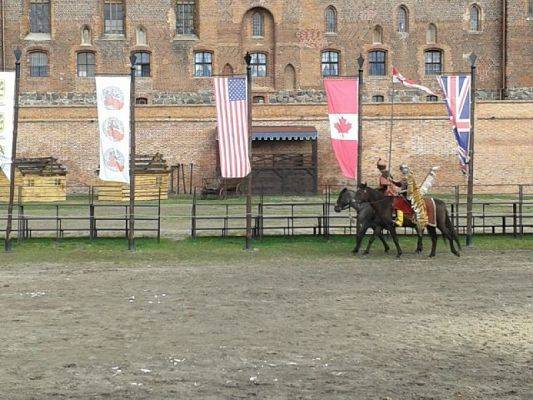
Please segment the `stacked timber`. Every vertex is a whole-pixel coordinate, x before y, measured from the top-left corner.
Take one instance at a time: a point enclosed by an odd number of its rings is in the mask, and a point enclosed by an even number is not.
[[[157,153],[154,155],[136,155],[135,160],[135,200],[143,201],[152,200],[158,200],[160,195],[162,200],[168,198],[169,174],[169,170],[166,161],[161,154]],[[116,182],[106,182],[102,181],[98,188],[98,200],[107,201],[129,201],[130,192],[129,185]]]
[[[58,162],[57,158],[49,157],[42,157],[38,158],[18,158],[15,163],[15,201],[20,201],[24,203],[33,202],[54,202],[66,200],[66,182],[67,168]],[[0,201],[8,201],[9,195],[9,181],[4,173],[0,172]]]

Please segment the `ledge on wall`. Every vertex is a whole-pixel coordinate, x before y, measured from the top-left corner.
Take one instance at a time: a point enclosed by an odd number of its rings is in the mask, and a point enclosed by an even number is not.
[[[29,33],[24,39],[24,40],[33,41],[49,41],[52,39],[50,33]]]
[[[196,41],[199,39],[197,35],[188,35],[176,34],[173,39],[173,41]]]

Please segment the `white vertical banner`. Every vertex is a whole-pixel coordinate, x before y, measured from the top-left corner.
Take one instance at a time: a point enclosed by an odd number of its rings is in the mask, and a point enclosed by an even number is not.
[[[9,181],[12,162],[13,134],[14,124],[14,107],[15,83],[16,75],[14,71],[10,72],[0,72],[0,167]]]
[[[101,77],[96,76],[96,82],[98,117],[100,140],[100,160],[99,179],[106,181],[113,181],[126,183],[130,183],[129,169],[130,147],[130,76],[111,76]]]

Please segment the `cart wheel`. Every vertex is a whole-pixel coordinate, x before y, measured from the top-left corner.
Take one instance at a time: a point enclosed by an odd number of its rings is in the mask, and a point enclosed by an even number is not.
[[[225,188],[221,188],[219,192],[219,197],[221,200],[225,200],[226,198],[227,193]]]

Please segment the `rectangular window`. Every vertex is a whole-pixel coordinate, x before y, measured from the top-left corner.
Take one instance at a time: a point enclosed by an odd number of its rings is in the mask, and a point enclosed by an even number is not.
[[[434,95],[430,95],[426,96],[426,101],[429,102],[436,102],[438,101],[438,97]]]
[[[90,52],[82,52],[77,54],[77,69],[79,77],[95,77],[95,54]]]
[[[50,33],[50,0],[32,0],[30,4],[30,33]]]
[[[386,76],[386,52],[382,51],[373,51],[369,53],[369,75],[374,76]]]
[[[212,54],[209,52],[195,52],[195,77],[208,77],[212,75]]]
[[[267,77],[267,58],[266,54],[262,53],[251,53],[251,72],[253,77]]]
[[[195,26],[194,22],[195,16],[195,0],[177,0],[176,19],[176,26],[177,34],[188,35],[195,34]]]
[[[104,9],[104,33],[109,34],[124,34],[124,20],[125,14],[123,1],[119,0],[105,0]]]
[[[382,95],[375,95],[372,97],[372,101],[378,103],[383,103],[384,101],[384,96]]]
[[[339,76],[339,53],[334,51],[323,51],[322,54],[321,64],[322,72],[322,76],[326,77],[327,76]]]
[[[135,65],[135,71],[136,69],[135,76],[138,77],[150,77],[150,53],[144,52],[138,52],[136,53],[135,54],[136,58]]]
[[[49,75],[48,58],[47,54],[43,52],[34,52],[30,54],[30,76],[35,77],[45,77]]]
[[[442,52],[434,50],[432,51],[425,51],[425,75],[437,75],[442,73]]]

